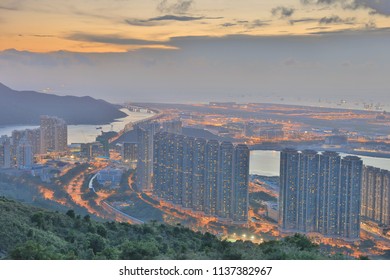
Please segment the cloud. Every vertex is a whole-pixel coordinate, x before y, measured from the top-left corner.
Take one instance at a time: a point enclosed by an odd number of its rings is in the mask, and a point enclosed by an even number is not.
[[[339,30],[325,31],[312,32],[308,34],[317,35],[319,35],[330,36],[339,34],[344,36],[350,35],[354,35],[359,36],[371,34],[372,35],[377,35],[384,36],[388,37],[390,34],[390,27],[376,27],[376,26],[375,22],[369,21],[369,22],[362,26],[363,27],[355,28],[347,28]]]
[[[303,18],[299,19],[293,19],[289,20],[289,23],[292,25],[296,24],[294,23],[310,22],[318,22],[318,18]]]
[[[262,26],[270,25],[268,23],[268,21],[258,20],[254,20],[250,22],[245,25],[249,28],[263,27]]]
[[[162,13],[166,13],[183,14],[187,13],[190,9],[193,4],[194,1],[192,0],[179,0],[174,3],[170,4],[168,0],[163,0],[158,4],[157,9],[158,11]]]
[[[125,19],[124,22],[130,25],[137,26],[153,26],[160,25],[160,23],[155,22],[151,21],[148,19],[145,20],[141,19]]]
[[[255,28],[269,25],[269,21],[266,21],[258,19],[256,20],[251,21],[243,20],[237,20],[234,22],[228,22],[221,24],[222,27],[241,26],[242,26],[248,29],[253,29]]]
[[[352,10],[361,9],[367,9],[371,10],[371,13],[375,14],[379,14],[387,16],[390,16],[390,0],[301,0],[302,5],[330,5],[339,4],[342,8],[347,9],[354,9]]]
[[[390,16],[390,1],[388,0],[354,0],[351,7],[354,8],[354,7],[359,8],[367,8],[371,9],[373,13],[388,16]]]
[[[301,0],[301,3],[305,5],[315,4],[322,5],[326,5],[326,4],[328,5],[333,4],[344,1],[345,0]]]
[[[376,24],[374,20],[371,20],[365,24],[365,28],[369,30],[375,29],[377,28]]]
[[[284,18],[292,16],[295,10],[296,9],[280,6],[277,7],[272,9],[271,12],[273,16],[278,16],[280,18]]]
[[[13,49],[7,49],[9,50],[0,51],[0,61],[5,61],[11,63],[15,63],[25,65],[32,67],[44,67],[52,70],[53,67],[59,66],[82,65],[94,66],[94,61],[83,54],[64,51],[59,51],[47,53],[37,53],[26,51],[20,51]]]
[[[161,16],[147,19],[126,19],[124,20],[126,24],[137,26],[153,26],[162,25],[166,24],[163,22],[168,21],[179,21],[184,22],[195,21],[205,19],[221,19],[224,17],[210,17],[198,16],[199,17],[192,16],[185,16],[167,15],[163,15],[165,16]]]
[[[34,35],[30,35],[34,37],[47,38],[51,38],[56,37],[58,36],[47,34],[32,34]]]
[[[324,17],[319,20],[319,24],[323,25],[334,24],[354,24],[356,19],[356,18],[351,17],[344,19],[343,19],[336,15],[331,15],[333,16],[325,17]]]
[[[0,10],[4,10],[15,11],[21,10],[23,6],[23,0],[2,0],[0,6]]]
[[[200,17],[184,16],[166,15],[162,16],[153,18],[150,18],[149,21],[185,21],[193,21],[198,20],[205,19],[205,17]]]
[[[164,41],[156,41],[136,39],[132,38],[128,38],[120,36],[112,35],[102,35],[83,33],[74,33],[67,36],[66,35],[65,39],[77,41],[100,43],[119,45],[163,45],[168,42]]]
[[[221,24],[222,27],[226,27],[237,26],[237,23],[226,22],[226,23]]]

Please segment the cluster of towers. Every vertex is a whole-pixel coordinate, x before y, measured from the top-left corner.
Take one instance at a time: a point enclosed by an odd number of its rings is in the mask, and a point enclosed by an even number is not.
[[[172,121],[161,124],[157,123],[149,123],[137,127],[137,167],[136,174],[137,186],[140,191],[153,191],[154,195],[177,206],[210,216],[215,217],[222,221],[240,223],[246,223],[248,218],[248,190],[249,168],[249,148],[245,145],[234,145],[230,142],[220,142],[216,140],[208,140],[201,138],[188,137],[181,134],[182,130],[181,121]]]
[[[48,152],[64,152],[67,148],[67,126],[64,120],[56,117],[46,116],[41,116],[40,124],[40,128],[35,129],[17,130],[13,131],[11,137],[3,136],[0,139],[0,167],[7,168],[16,167],[20,169],[31,169],[33,163],[34,155],[40,154],[44,154]]]
[[[354,156],[348,156],[341,158],[337,152],[328,152],[318,153],[311,150],[299,151],[291,149],[286,149],[281,152],[280,171],[279,223],[281,232],[300,232],[304,233],[317,232],[328,237],[342,238],[348,240],[358,240],[360,231],[360,220],[361,198],[363,164],[361,158]]]
[[[222,220],[243,223],[247,223],[248,201],[249,152],[247,145],[234,145],[230,142],[219,142],[215,140],[206,141],[205,139],[188,137],[182,135],[164,132],[158,132],[154,138],[153,174],[154,192],[160,198],[187,209],[191,209],[196,212],[201,212],[207,215],[216,217]]]
[[[390,171],[384,170],[377,168],[369,166],[365,166],[363,173],[362,201],[361,216],[376,223],[380,225],[389,226],[390,224]]]

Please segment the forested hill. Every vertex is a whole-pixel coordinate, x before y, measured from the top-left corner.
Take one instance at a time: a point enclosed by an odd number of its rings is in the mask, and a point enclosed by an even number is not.
[[[88,216],[81,217],[70,210],[65,214],[44,210],[0,197],[0,259],[123,259],[326,259],[330,258],[320,252],[317,246],[310,242],[306,237],[299,235],[287,238],[282,241],[272,241],[257,245],[250,242],[235,242],[221,241],[211,234],[195,232],[181,226],[170,226],[165,224],[151,223],[140,225],[135,225],[113,222],[96,222]],[[331,258],[342,258],[342,256],[334,256]]]
[[[40,120],[40,115],[50,115],[62,118],[69,124],[102,124],[109,123],[118,118],[127,116],[113,105],[103,100],[97,100],[88,96],[83,97],[69,96],[60,96],[31,91],[16,91],[11,89],[0,83],[0,125],[38,125]]]

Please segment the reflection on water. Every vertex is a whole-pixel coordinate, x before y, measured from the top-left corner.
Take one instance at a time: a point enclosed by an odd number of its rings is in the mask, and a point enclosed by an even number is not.
[[[255,174],[265,176],[279,176],[280,170],[279,172],[280,164],[280,151],[256,150],[258,151],[251,151],[250,156],[250,174]],[[378,158],[374,157],[362,156],[357,155],[362,159],[364,164],[376,167],[383,169],[388,170],[390,169],[390,159],[386,158]],[[352,155],[350,154],[339,153],[343,157],[347,155]]]

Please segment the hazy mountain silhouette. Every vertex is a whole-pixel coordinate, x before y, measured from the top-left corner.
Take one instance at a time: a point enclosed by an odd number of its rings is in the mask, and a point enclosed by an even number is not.
[[[30,91],[16,91],[11,89],[0,83],[0,125],[15,125],[13,124],[34,125],[39,124],[40,116],[45,115],[57,116],[64,119],[69,124],[102,124],[111,122],[115,119],[127,116],[115,106],[103,100],[97,100],[88,96],[83,97],[67,96],[60,96]]]

